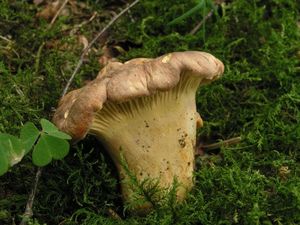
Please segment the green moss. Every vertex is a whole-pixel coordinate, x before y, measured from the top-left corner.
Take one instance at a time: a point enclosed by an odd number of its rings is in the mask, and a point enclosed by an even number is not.
[[[197,158],[196,185],[185,203],[176,204],[172,192],[162,197],[154,211],[145,217],[137,217],[123,211],[115,170],[110,168],[112,163],[102,147],[92,137],[82,141],[63,162],[57,162],[44,169],[34,207],[34,224],[170,224],[300,224],[300,120],[299,31],[298,24],[300,3],[294,0],[280,1],[238,0],[224,2],[193,36],[190,32],[210,9],[209,3],[202,10],[192,13],[173,25],[168,24],[190,11],[199,1],[173,1],[143,0],[113,25],[109,39],[116,42],[128,40],[135,44],[118,58],[125,60],[135,57],[155,57],[170,51],[201,50],[211,52],[223,61],[226,69],[223,78],[209,85],[199,88],[197,95],[197,108],[205,122],[198,135],[200,139],[209,143],[237,136],[242,136],[242,142],[237,146],[222,148],[205,158]],[[72,14],[58,19],[52,28],[48,29],[48,22],[37,18],[36,13],[42,6],[35,6],[28,1],[0,1],[0,33],[4,39],[0,37],[0,132],[18,133],[21,124],[27,121],[37,122],[41,117],[50,118],[65,85],[78,59],[82,49],[75,35],[70,35],[70,31],[77,25],[88,20],[96,9],[100,16],[77,30],[75,34],[84,34],[90,41],[109,21],[104,10],[120,8],[119,2],[111,1],[104,4],[99,1],[79,1],[86,5],[81,9],[84,14]],[[11,224],[14,217],[18,223],[23,212],[34,177],[35,170],[26,158],[23,163],[13,168],[11,172],[0,178],[0,224]],[[73,84],[72,88],[82,86],[85,80],[93,79],[99,69],[98,58],[102,53],[91,51]],[[113,209],[122,217],[122,221],[110,218],[108,209]],[[98,42],[94,48],[101,49]]]

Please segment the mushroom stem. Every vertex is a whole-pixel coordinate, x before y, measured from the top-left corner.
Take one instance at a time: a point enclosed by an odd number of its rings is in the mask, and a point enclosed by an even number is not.
[[[135,187],[129,182],[135,175],[135,184],[144,183],[149,180],[154,180],[163,190],[170,190],[176,180],[177,200],[185,199],[186,192],[192,188],[193,184],[194,152],[196,144],[196,129],[203,125],[202,119],[196,110],[195,95],[198,86],[209,83],[221,76],[224,71],[224,64],[209,53],[195,51],[169,53],[154,59],[138,58],[123,63],[117,62],[111,62],[100,72],[96,79],[85,86],[69,93],[61,99],[53,120],[58,127],[72,136],[74,142],[82,139],[88,134],[93,134],[105,145],[118,170],[120,177],[123,181],[121,185],[124,201],[135,203],[133,194]],[[150,203],[135,207],[143,211],[151,208],[152,199],[146,196],[148,192],[142,191],[145,195],[144,199]]]
[[[96,114],[89,132],[95,135],[105,144],[108,151],[118,168],[121,179],[126,179],[126,174],[120,163],[121,161],[120,155],[121,151],[123,156],[128,164],[128,168],[134,173],[139,181],[146,179],[159,179],[161,188],[171,188],[175,177],[181,185],[177,191],[178,200],[184,199],[186,193],[193,185],[194,150],[196,143],[196,129],[199,119],[199,115],[196,110],[195,98],[195,94],[200,81],[200,78],[188,78],[190,79],[180,80],[181,84],[170,90],[165,92],[158,92],[154,95],[138,98],[130,101],[117,104],[106,103],[101,111]],[[131,201],[130,188],[126,181],[121,184],[123,195],[125,201]]]

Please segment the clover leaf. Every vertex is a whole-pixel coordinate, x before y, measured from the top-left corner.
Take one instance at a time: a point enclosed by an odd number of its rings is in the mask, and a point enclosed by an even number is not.
[[[26,122],[21,129],[19,138],[9,134],[4,133],[0,133],[0,176],[6,173],[10,167],[16,164],[21,161],[24,156],[33,149],[32,156],[32,160],[35,165],[40,166],[44,166],[50,163],[53,159],[57,160],[61,160],[68,154],[70,146],[67,140],[71,139],[71,137],[63,132],[59,131],[57,127],[49,121],[45,119],[41,119],[40,122],[42,128],[41,132],[32,122]]]
[[[32,159],[34,164],[38,166],[44,166],[48,164],[53,160],[51,159],[55,159],[57,160],[62,159],[68,154],[69,150],[69,143],[65,140],[61,139],[57,137],[42,133],[37,143],[34,148],[32,155]]]
[[[71,138],[70,136],[63,132],[59,131],[57,127],[49,121],[45,119],[41,119],[40,121],[43,131],[44,132],[52,136],[62,139],[70,140]]]
[[[29,152],[37,140],[40,134],[40,132],[36,126],[31,122],[27,122],[22,128],[20,134],[20,138],[25,148],[27,154]]]

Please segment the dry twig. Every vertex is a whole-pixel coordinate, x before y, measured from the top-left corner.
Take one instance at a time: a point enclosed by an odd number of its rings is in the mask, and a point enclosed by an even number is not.
[[[70,78],[67,83],[63,92],[62,96],[64,96],[69,88],[69,87],[80,68],[83,63],[84,58],[87,53],[89,50],[93,45],[111,26],[115,21],[119,19],[122,15],[139,2],[139,0],[135,0],[134,2],[129,5],[118,14],[102,29],[89,44],[83,51],[80,57],[80,59],[75,68]]]
[[[229,139],[215,143],[206,145],[203,145],[201,146],[203,149],[210,150],[216,149],[222,147],[220,146],[225,146],[239,143],[241,141],[241,137],[235,137],[230,139]]]
[[[62,93],[62,96],[64,96],[68,90],[70,85],[83,62],[84,57],[88,51],[92,46],[105,31],[118,19],[126,12],[132,7],[139,2],[139,0],[135,0],[134,2],[129,5],[124,9],[117,15],[103,28],[90,43],[83,51],[80,57],[80,59],[72,75],[64,89]],[[20,225],[26,225],[29,219],[33,216],[33,212],[32,209],[34,200],[37,190],[38,183],[42,173],[42,169],[40,166],[37,171],[32,189],[27,202],[25,211],[21,222]],[[48,30],[51,26],[55,21],[55,20],[66,4],[67,4],[68,0],[65,0],[65,1],[55,16],[52,20],[49,27],[48,26]],[[113,216],[117,218],[121,218],[116,213],[112,213],[112,211],[109,212],[113,215]],[[42,50],[43,44],[42,44],[39,50],[40,51]]]
[[[33,185],[31,192],[27,201],[26,208],[24,213],[22,217],[22,222],[21,220],[20,225],[26,225],[28,221],[33,215],[32,207],[37,190],[38,183],[42,172],[42,168],[40,167],[38,167]],[[34,74],[38,75],[37,74],[39,69],[39,65],[41,54],[43,48],[45,43],[43,42],[40,46],[37,53],[35,63],[35,70]]]
[[[202,19],[203,20],[199,22],[193,29],[190,33],[192,35],[194,35],[201,27],[206,21],[206,20],[210,18],[213,14],[214,9],[213,9]]]
[[[64,8],[66,4],[67,4],[69,0],[65,0],[59,9],[56,13],[54,17],[52,19],[48,27],[48,29],[50,29],[56,20],[57,18],[60,14]]]
[[[85,25],[89,23],[93,20],[94,20],[98,13],[96,12],[94,12],[90,18],[88,20],[81,23],[77,25],[75,25],[69,33],[70,35],[74,35],[77,31],[78,29],[83,27]]]
[[[113,210],[114,209],[109,208],[107,212],[108,212],[109,217],[110,217],[117,220],[122,220],[122,218],[117,214],[118,213]]]
[[[11,43],[12,41],[9,39],[1,35],[0,34],[0,39],[1,39],[7,42]]]
[[[226,146],[236,144],[242,141],[241,137],[236,137],[222,141],[216,143],[210,144],[205,145],[201,143],[198,145],[196,150],[195,155],[200,155],[200,156],[205,154],[205,150],[206,151],[217,149],[223,146]]]
[[[22,221],[21,221],[20,225],[26,225],[29,219],[32,217],[33,213],[32,208],[34,200],[37,190],[37,188],[40,176],[41,176],[42,169],[43,168],[39,167],[36,173],[36,174],[33,187],[32,188],[32,189],[27,202],[25,211],[23,215]]]

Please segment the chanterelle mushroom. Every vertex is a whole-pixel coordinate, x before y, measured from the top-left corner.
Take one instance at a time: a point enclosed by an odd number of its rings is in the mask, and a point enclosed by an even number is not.
[[[58,108],[53,119],[54,123],[63,131],[71,135],[74,141],[82,140],[88,133],[94,135],[105,145],[117,168],[121,177],[126,180],[126,174],[120,163],[122,153],[130,169],[140,181],[146,178],[160,178],[160,186],[166,188],[171,186],[175,177],[180,184],[177,193],[178,200],[184,199],[186,193],[193,185],[194,152],[196,141],[196,128],[202,126],[202,120],[196,110],[195,95],[198,86],[216,79],[223,73],[224,67],[221,61],[210,54],[204,52],[189,51],[170,53],[154,59],[137,58],[123,63],[113,62],[107,65],[99,74],[96,79],[79,89],[72,91],[60,100]],[[121,183],[124,201],[130,201],[130,188],[125,182]]]

